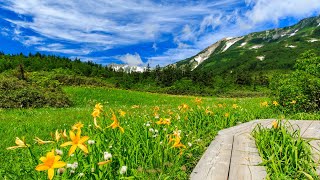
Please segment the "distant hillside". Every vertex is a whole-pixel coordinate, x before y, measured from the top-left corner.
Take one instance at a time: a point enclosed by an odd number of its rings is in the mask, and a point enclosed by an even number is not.
[[[187,67],[197,71],[203,71],[208,72],[213,75],[218,75],[228,73],[233,73],[246,71],[251,72],[274,70],[289,70],[293,68],[294,63],[298,56],[298,55],[307,50],[314,49],[316,53],[320,53],[320,16],[302,20],[295,25],[288,27],[276,29],[253,33],[241,37],[231,38],[225,38],[213,44],[195,56],[189,58],[178,62],[173,65],[179,68],[183,68]]]

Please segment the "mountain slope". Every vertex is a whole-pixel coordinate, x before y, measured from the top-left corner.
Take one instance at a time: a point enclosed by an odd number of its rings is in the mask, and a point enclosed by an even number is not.
[[[288,27],[270,30],[249,34],[245,36],[233,38],[225,38],[210,46],[195,56],[178,62],[175,65],[179,68],[183,68],[187,66],[196,71],[205,71],[214,74],[233,73],[246,71],[251,72],[281,69],[279,70],[292,69],[296,58],[303,52],[310,49],[313,49],[320,54],[320,16],[317,17],[307,18],[292,26]]]

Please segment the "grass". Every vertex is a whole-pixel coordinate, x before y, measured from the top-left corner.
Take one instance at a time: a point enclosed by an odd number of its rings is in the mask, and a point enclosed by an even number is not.
[[[275,121],[272,128],[265,128],[260,125],[257,126],[252,133],[256,141],[256,144],[263,162],[261,163],[267,167],[268,179],[281,179],[285,180],[292,179],[319,179],[316,170],[317,165],[312,158],[311,146],[308,141],[303,139],[300,135],[300,129],[295,130],[289,122]]]
[[[63,150],[62,160],[68,163],[79,162],[79,167],[74,171],[69,168],[60,178],[64,179],[78,179],[84,172],[84,179],[118,179],[122,178],[145,179],[187,179],[192,170],[209,144],[214,138],[219,130],[255,119],[272,118],[278,118],[285,115],[278,109],[271,104],[271,100],[267,98],[244,98],[236,99],[214,98],[202,98],[202,104],[195,103],[196,97],[186,96],[177,96],[101,88],[65,87],[64,90],[74,103],[74,107],[68,108],[10,109],[0,109],[0,135],[1,139],[0,150],[1,163],[0,172],[0,177],[6,179],[45,179],[48,175],[43,172],[36,172],[35,167],[40,163],[39,159],[52,149],[58,149]],[[71,130],[71,126],[80,120],[84,125],[81,132],[82,136],[87,136],[96,142],[93,146],[85,143],[89,150],[89,154],[85,155],[81,150],[77,149],[74,157],[68,156],[69,147],[59,147],[63,143],[70,140],[60,140],[59,142],[42,145],[35,144],[33,140],[36,136],[44,140],[55,140],[50,134],[58,130]],[[26,147],[13,150],[6,150],[7,147],[14,146],[15,137],[25,137],[26,143],[32,145],[30,149],[35,157],[34,161]],[[102,103],[104,111],[98,119],[98,124],[104,129],[100,130],[94,127],[91,114],[96,103]],[[320,114],[286,114],[286,118],[305,119],[319,119]],[[114,112],[120,122],[120,126],[124,128],[124,133],[120,132],[119,128],[112,129],[107,127],[112,123],[112,112]],[[112,153],[112,162],[98,167],[97,163],[103,161],[103,152]],[[170,118],[170,125],[160,125],[156,123],[159,119],[154,114],[158,113],[160,118]],[[119,170],[123,165],[128,168],[125,174],[120,174]],[[177,109],[183,104],[188,104],[188,109]],[[268,101],[269,106],[261,106],[260,102]],[[119,113],[120,109],[127,113],[123,118]],[[182,131],[179,136],[173,135],[176,130]],[[174,147],[180,139],[181,147]],[[159,110],[154,110],[157,105]],[[238,106],[234,109],[234,103]],[[56,174],[55,178],[60,177]],[[170,138],[174,140],[169,142]]]

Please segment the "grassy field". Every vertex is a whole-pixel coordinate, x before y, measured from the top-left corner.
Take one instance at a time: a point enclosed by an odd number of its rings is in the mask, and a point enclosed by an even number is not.
[[[285,114],[272,104],[272,100],[267,98],[247,98],[237,99],[203,98],[196,103],[196,97],[184,96],[175,96],[112,89],[73,87],[65,87],[64,89],[71,98],[74,104],[72,108],[62,108],[18,109],[0,110],[0,135],[1,139],[0,150],[0,177],[6,179],[46,179],[47,173],[42,171],[38,172],[34,169],[40,163],[39,158],[51,150],[56,149],[62,150],[61,160],[69,164],[78,162],[78,168],[67,168],[61,176],[57,175],[56,170],[54,178],[61,179],[132,179],[187,179],[192,170],[210,142],[212,141],[219,130],[255,119],[274,118],[284,117],[290,119],[320,119],[320,114]],[[58,142],[41,145],[36,144],[33,139],[37,136],[41,139],[55,141],[51,135],[57,130],[71,130],[71,126],[80,121],[84,126],[81,130],[81,136],[89,136],[89,140],[94,140],[95,144],[84,143],[88,150],[88,155],[78,148],[73,156],[67,156],[70,146],[64,147],[59,146],[69,140],[61,138]],[[100,103],[104,106],[100,116],[96,119],[101,129],[95,128],[92,113],[96,103]],[[15,137],[25,138],[27,144],[31,144],[30,148],[18,148],[13,150],[6,150],[7,147],[15,146]],[[111,120],[113,112],[124,131],[122,134],[120,127],[114,129],[107,127],[115,121]],[[170,123],[164,124],[158,121],[162,118],[164,120],[169,119]],[[112,154],[112,158],[104,158],[104,152]],[[102,165],[96,164],[108,159],[112,161]],[[120,170],[124,165],[127,169]],[[32,152],[31,156],[28,149]]]

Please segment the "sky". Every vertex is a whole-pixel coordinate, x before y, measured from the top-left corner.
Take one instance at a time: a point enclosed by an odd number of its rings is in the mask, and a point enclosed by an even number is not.
[[[99,64],[107,65],[113,63],[137,66],[145,66],[149,64],[153,67],[157,65],[164,66],[195,55],[207,47],[219,40],[226,37],[235,37],[245,35],[249,33],[293,25],[302,19],[320,14],[320,0],[194,0],[97,0],[93,1],[81,0],[0,0],[0,51],[9,54],[22,53],[26,54],[39,52],[45,54],[64,56],[72,59],[79,58],[83,61],[92,61]]]

